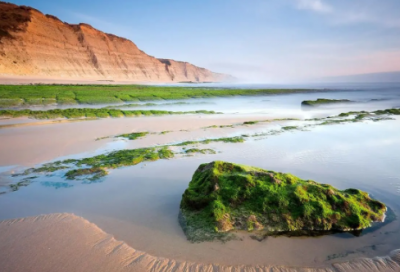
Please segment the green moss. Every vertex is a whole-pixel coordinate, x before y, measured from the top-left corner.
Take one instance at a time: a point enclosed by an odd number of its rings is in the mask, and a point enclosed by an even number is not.
[[[162,148],[158,150],[158,157],[161,159],[169,159],[174,157],[174,153],[167,147],[162,147]]]
[[[107,104],[111,103],[120,104],[124,102],[137,101],[167,100],[229,96],[240,95],[266,95],[284,93],[294,93],[315,92],[315,90],[303,89],[233,89],[213,88],[191,87],[163,86],[127,85],[18,85],[2,85],[0,88],[0,105],[6,107],[18,105],[22,104],[27,105],[41,105],[50,103],[65,104]],[[172,102],[169,104],[173,105],[184,102]],[[132,107],[144,105],[133,104]],[[148,103],[148,106],[153,106],[153,103]],[[206,103],[196,103],[200,105]]]
[[[136,133],[123,134],[115,136],[117,137],[126,138],[130,140],[136,140],[136,139],[144,137],[150,133],[148,132],[134,132]]]
[[[332,99],[326,99],[320,98],[316,100],[308,100],[302,101],[301,105],[304,106],[317,106],[330,104],[345,103],[352,103],[352,101],[345,99],[338,99],[340,100]]]
[[[259,121],[247,121],[242,123],[244,124],[242,125],[253,125],[259,123]]]
[[[162,135],[173,132],[174,131],[167,130],[169,131],[163,131],[158,134],[161,134]]]
[[[173,152],[166,147],[153,147],[149,148],[144,148],[125,150],[120,150],[111,152],[111,153],[99,155],[94,157],[86,158],[79,160],[76,165],[79,167],[88,166],[93,167],[110,168],[119,168],[119,167],[135,165],[145,161],[155,161],[159,159],[166,159],[171,158],[174,156]]]
[[[140,110],[124,111],[116,109],[100,108],[70,108],[68,109],[37,110],[0,110],[0,116],[17,118],[18,117],[28,117],[38,119],[45,119],[66,118],[70,119],[83,118],[107,118],[111,117],[116,118],[127,116],[126,117],[140,116],[165,115],[197,114],[220,114],[213,111],[202,110],[192,111],[184,111],[186,112],[177,111],[145,110]]]
[[[66,178],[71,180],[76,179],[79,177],[84,176],[89,180],[96,180],[107,175],[108,173],[106,170],[100,167],[94,167],[90,168],[76,169],[68,171],[65,175]]]
[[[187,190],[183,194],[181,204],[181,222],[189,240],[194,241],[215,239],[215,233],[219,233],[217,238],[232,230],[254,230],[263,231],[265,235],[298,230],[315,230],[320,231],[335,230],[344,231],[368,228],[374,221],[382,221],[387,207],[382,203],[369,197],[367,193],[355,189],[339,190],[329,185],[323,184],[308,180],[303,180],[293,175],[264,170],[259,168],[219,161],[206,164],[202,164],[195,172]]]
[[[392,108],[394,109],[378,110],[373,112],[374,114],[379,115],[400,115],[400,108]]]
[[[204,129],[215,128],[233,128],[236,126],[234,125],[211,125],[213,126],[204,127]]]
[[[30,178],[26,178],[28,179],[25,179],[21,181],[14,184],[10,184],[9,186],[11,190],[12,191],[14,192],[19,190],[21,187],[25,187],[29,185],[31,183],[31,179]]]
[[[49,173],[65,169],[71,169],[64,175],[68,179],[74,179],[78,177],[85,176],[84,179],[91,180],[96,180],[108,174],[107,169],[112,169],[127,166],[137,165],[142,162],[174,158],[175,154],[172,150],[169,149],[170,146],[183,146],[193,144],[206,144],[212,142],[230,142],[237,143],[245,141],[240,137],[235,137],[231,138],[208,139],[201,141],[193,141],[170,145],[135,149],[122,150],[114,151],[109,153],[87,158],[79,159],[71,159],[49,163],[37,168],[31,168],[26,170],[22,173],[12,175],[15,177],[29,175],[33,173]],[[215,151],[211,149],[197,149],[194,148],[184,151],[188,154],[192,153],[211,154],[215,154]]]
[[[203,154],[216,154],[216,152],[214,150],[210,149],[202,149],[193,148],[185,150],[185,153],[188,154],[198,153]]]
[[[173,102],[169,103],[130,103],[114,106],[109,106],[105,108],[121,108],[140,107],[148,107],[161,106],[165,106],[182,105],[192,105],[197,104],[195,105],[202,104],[209,104],[205,102],[201,103],[197,103],[179,102]]]
[[[298,126],[285,126],[281,128],[284,130],[294,130],[298,129]]]
[[[61,170],[69,168],[69,166],[63,164],[63,162],[59,161],[56,162],[44,164],[40,167],[36,168],[32,168],[26,169],[23,173],[19,174],[14,174],[12,175],[13,177],[30,175],[30,174],[37,173],[50,173]],[[71,162],[67,162],[73,160],[69,160],[65,163],[67,164]]]
[[[244,142],[244,138],[239,136],[235,137],[226,137],[213,139],[209,139],[197,141],[187,141],[180,143],[171,145],[174,146],[183,146],[197,144],[208,144],[212,142],[216,142],[233,143],[240,143]]]
[[[204,129],[215,128],[233,128],[241,126],[255,125],[261,123],[267,123],[275,121],[300,121],[300,119],[294,118],[281,118],[279,119],[265,120],[247,121],[241,123],[229,125],[214,125],[206,127],[204,127]]]

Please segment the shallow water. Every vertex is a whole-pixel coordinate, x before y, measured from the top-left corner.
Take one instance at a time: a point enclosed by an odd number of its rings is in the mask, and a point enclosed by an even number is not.
[[[289,114],[293,117],[307,117],[314,116],[318,114],[332,114],[352,110],[374,110],[382,108],[400,107],[400,84],[381,84],[357,85],[344,87],[340,85],[288,85],[284,86],[264,85],[229,85],[207,84],[205,85],[195,85],[197,88],[203,86],[217,88],[244,88],[248,89],[271,88],[321,88],[309,93],[285,94],[277,94],[258,96],[241,96],[191,99],[173,100],[148,101],[138,102],[136,101],[119,104],[83,105],[82,104],[68,105],[27,106],[22,108],[28,108],[34,110],[40,110],[72,108],[99,108],[111,106],[126,110],[157,110],[180,111],[207,110],[221,112],[227,114],[247,114],[251,115],[258,114],[266,115],[274,117],[278,117]],[[303,111],[300,105],[303,100],[313,100],[318,98],[341,99],[347,99],[360,103],[350,104],[345,104],[340,106],[319,108],[319,110],[312,113]],[[126,107],[122,106],[129,104],[141,104],[144,106]],[[157,104],[154,106],[145,106],[146,103],[152,103]],[[371,100],[382,100],[371,103]]]
[[[206,146],[221,152],[215,155],[203,155],[160,161],[114,170],[102,182],[85,184],[80,181],[67,181],[60,177],[43,177],[19,191],[0,195],[0,220],[4,219],[56,212],[71,212],[84,217],[96,224],[105,231],[126,242],[134,248],[157,256],[206,263],[233,264],[268,264],[306,266],[321,266],[328,263],[362,257],[370,257],[388,254],[391,250],[400,248],[400,225],[398,219],[373,232],[357,237],[347,234],[338,234],[321,237],[305,238],[271,237],[260,243],[241,233],[242,241],[233,241],[223,244],[218,242],[194,244],[187,242],[177,220],[181,196],[199,164],[217,160],[246,164],[276,171],[289,172],[302,178],[331,184],[341,189],[354,187],[367,191],[374,197],[388,204],[398,215],[400,210],[400,172],[398,168],[400,161],[400,119],[390,121],[356,123],[316,127],[309,131],[288,132],[281,135],[251,139],[241,144],[212,143]],[[217,137],[265,130],[277,124],[267,124],[235,129],[218,129],[205,131],[198,128],[214,122],[227,123],[237,120],[230,115],[226,120],[213,117],[202,118],[182,117],[127,118],[79,123],[6,129],[0,132],[0,137],[9,134],[9,144],[13,136],[16,142],[31,138],[31,142],[25,146],[41,144],[41,149],[53,137],[61,136],[69,130],[71,135],[75,134],[66,147],[78,145],[80,150],[61,149],[42,156],[48,160],[77,153],[95,154],[114,149],[137,147],[201,137]],[[137,141],[94,141],[94,135],[107,129],[107,135],[121,133],[131,128],[140,129],[194,129],[194,132],[176,132],[164,135],[156,135]],[[290,108],[303,99],[315,94],[289,95],[280,101],[282,106],[265,114],[268,118],[289,112],[285,117],[294,117]],[[12,159],[2,154],[2,171],[9,171],[8,165],[14,164],[20,154],[28,153],[24,148],[10,147],[17,155]],[[242,103],[232,101],[232,105],[240,105],[252,101],[257,103],[256,97],[246,98],[235,98]],[[263,115],[243,113],[237,115],[242,119],[263,118]],[[386,108],[378,102],[373,104],[370,108]],[[328,115],[340,109],[327,109]],[[46,132],[46,137],[40,141],[40,134]],[[89,137],[85,137],[85,132],[94,131]],[[31,137],[34,130],[38,136]],[[384,103],[397,103],[392,100]],[[372,98],[379,98],[379,93]],[[337,98],[350,98],[341,96]]]

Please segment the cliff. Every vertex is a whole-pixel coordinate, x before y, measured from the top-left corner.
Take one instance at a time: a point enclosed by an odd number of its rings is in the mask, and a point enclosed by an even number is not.
[[[36,76],[60,78],[107,80],[124,80],[158,82],[175,82],[184,81],[203,82],[208,81],[212,82],[229,80],[230,76],[212,72],[206,69],[195,66],[189,63],[166,59],[158,59],[148,55],[137,47],[132,41],[99,31],[91,26],[83,23],[76,25],[66,23],[53,16],[44,14],[33,8],[0,2],[0,74],[18,76]]]

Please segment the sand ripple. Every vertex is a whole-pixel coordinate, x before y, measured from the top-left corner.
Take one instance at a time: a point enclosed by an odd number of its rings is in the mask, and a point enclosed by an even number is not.
[[[81,217],[72,214],[62,213],[2,221],[0,223],[0,265],[1,271],[62,271],[136,271],[144,272],[148,271],[173,272],[280,272],[348,272],[352,271],[363,272],[389,272],[400,271],[400,250],[393,251],[389,256],[372,258],[364,258],[342,263],[337,263],[324,268],[312,268],[265,266],[226,266],[215,264],[205,264],[177,261],[169,259],[156,257],[134,249],[123,242],[117,240],[111,235],[106,233],[94,224]]]

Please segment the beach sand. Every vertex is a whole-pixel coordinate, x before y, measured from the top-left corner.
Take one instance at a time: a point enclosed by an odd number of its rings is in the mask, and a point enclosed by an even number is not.
[[[365,258],[343,263],[338,263],[325,268],[299,268],[259,266],[224,266],[216,264],[202,264],[176,261],[164,258],[158,258],[136,250],[121,241],[115,240],[113,236],[104,232],[100,228],[83,218],[72,214],[61,213],[1,221],[0,225],[0,270],[7,272],[21,271],[25,272],[32,271],[55,271],[59,272],[68,271],[138,271],[142,272],[151,271],[178,272],[189,271],[198,272],[202,271],[207,272],[241,271],[245,272],[278,271],[282,272],[299,271],[309,272],[318,271],[338,271],[342,272],[349,271],[365,272],[380,271],[400,271],[400,250],[394,251],[389,256],[370,259]]]
[[[81,122],[74,120],[59,120],[33,121],[27,118],[14,119],[15,123],[11,124],[6,120],[0,121],[0,125],[7,125],[6,129],[0,129],[0,149],[8,156],[0,156],[0,165],[19,165],[31,167],[37,164],[51,160],[58,157],[91,152],[103,147],[108,143],[113,143],[113,136],[126,133],[145,131],[155,132],[168,131],[175,131],[161,136],[155,135],[149,135],[142,140],[126,141],[124,148],[138,148],[175,142],[208,138],[226,137],[237,131],[243,131],[243,126],[236,129],[223,129],[205,130],[200,128],[213,125],[228,125],[251,120],[266,120],[265,116],[253,116],[215,115],[187,115],[185,116],[163,116],[128,118],[108,118]],[[96,142],[96,138],[111,136],[111,138]],[[190,132],[180,132],[181,129],[190,130]],[[262,127],[268,127],[268,123],[264,123]],[[113,145],[106,148],[115,149]]]

